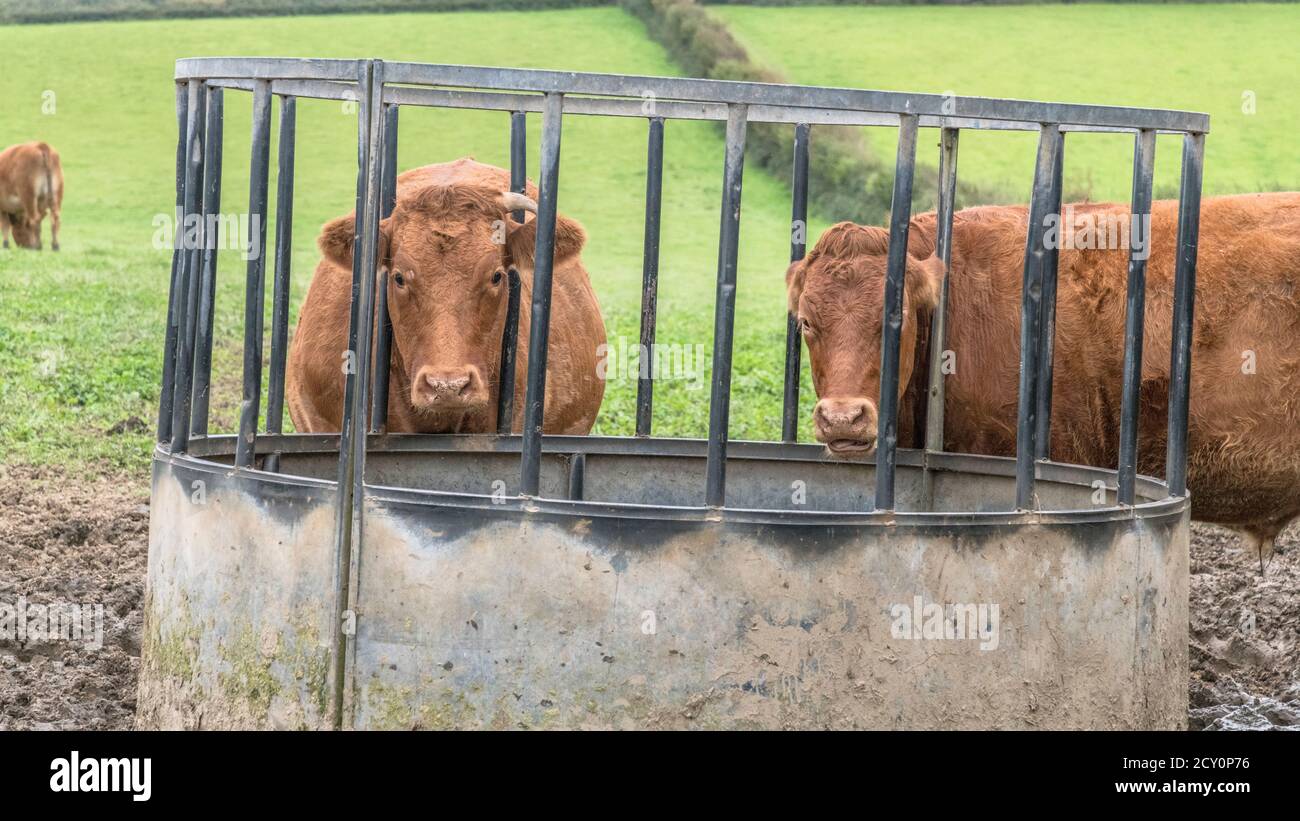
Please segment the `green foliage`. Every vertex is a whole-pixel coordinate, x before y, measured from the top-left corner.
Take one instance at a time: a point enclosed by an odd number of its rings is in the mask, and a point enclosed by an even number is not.
[[[809,209],[827,219],[845,219],[863,223],[885,222],[891,206],[894,169],[893,154],[877,151],[863,140],[861,129],[818,125],[813,130],[810,164]],[[663,45],[688,74],[712,79],[781,83],[792,82],[784,73],[753,59],[723,21],[693,0],[623,0],[622,5],[645,22],[649,34]],[[750,125],[746,158],[788,185],[792,176],[793,127],[786,125],[755,123]],[[917,162],[912,209],[923,210],[934,208],[937,194],[937,169],[923,159]],[[967,202],[993,202],[1007,200],[1006,193],[963,185],[960,198]],[[803,40],[800,47],[816,40]]]
[[[148,21],[0,28],[0,52],[46,55],[43,60],[16,59],[0,77],[0,98],[6,101],[0,145],[42,138],[60,150],[67,181],[60,253],[0,250],[0,461],[102,463],[144,471],[155,422],[171,252],[154,246],[155,219],[172,211],[176,136],[172,77],[175,58],[215,54],[356,57],[663,75],[679,73],[662,49],[645,38],[641,23],[616,8],[551,11]],[[707,428],[708,354],[711,349],[723,143],[709,122],[669,122],[666,131],[658,341],[704,352],[703,388],[691,379],[665,381],[655,391],[655,434],[701,436]],[[564,129],[559,208],[583,223],[590,237],[584,253],[613,345],[638,339],[647,124],[641,120],[568,116]],[[785,319],[784,271],[788,257],[789,194],[778,182],[753,167],[745,177],[732,428],[737,438],[779,438]],[[323,222],[351,209],[356,190],[355,117],[336,102],[303,100],[299,102],[291,329],[318,256],[314,240]],[[509,117],[497,112],[403,109],[399,158],[402,169],[469,155],[503,167],[508,165]],[[219,259],[212,430],[227,433],[235,428],[241,383],[244,263],[237,251],[221,252]],[[249,94],[227,90],[222,211],[240,213],[248,208]],[[634,377],[610,380],[597,432],[631,434],[637,384]],[[529,164],[536,172],[541,118],[529,116]],[[54,113],[43,113],[46,91],[53,92]],[[804,420],[811,412],[811,387],[805,387]]]

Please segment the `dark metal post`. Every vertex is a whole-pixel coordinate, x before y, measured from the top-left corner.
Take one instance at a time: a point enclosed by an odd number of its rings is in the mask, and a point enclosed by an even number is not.
[[[292,229],[294,196],[296,129],[296,97],[286,95],[280,98],[279,139],[276,208],[276,236],[270,364],[266,429],[268,433],[279,434],[283,429],[283,412],[288,344],[288,334],[292,255]]]
[[[540,184],[534,262],[526,400],[521,451],[521,471],[520,494],[526,496],[536,496],[539,491],[547,361],[557,209],[563,102],[563,93],[549,92],[545,95],[541,145]]]
[[[511,112],[510,157],[511,191],[515,193],[527,194],[527,116],[525,111]],[[511,213],[516,223],[522,224],[526,219],[524,210],[517,210]]]
[[[1132,187],[1125,331],[1117,492],[1120,505],[1133,505],[1135,496],[1138,437],[1138,426],[1144,329],[1146,266],[1151,244],[1150,220],[1156,132],[1150,129],[1142,129],[1135,138],[1133,181]]]
[[[705,504],[710,507],[719,508],[725,506],[725,487],[731,377],[735,314],[735,301],[744,155],[747,132],[748,106],[732,104],[728,106],[716,293],[709,427],[707,448]]]
[[[1166,475],[1170,496],[1186,495],[1187,437],[1195,292],[1204,142],[1205,134],[1194,133],[1184,136],[1173,316],[1168,423],[1168,441]]]
[[[235,467],[251,467],[254,463],[256,431],[259,417],[262,380],[263,330],[265,293],[266,227],[268,192],[271,94],[269,81],[259,80],[254,85],[250,167],[249,214],[250,247],[247,265],[244,323],[243,390],[240,414],[240,429],[236,449]]]
[[[349,638],[355,625],[354,579],[362,538],[362,523],[370,356],[372,342],[380,204],[380,164],[382,119],[379,112],[382,105],[383,65],[379,60],[363,63],[358,77],[358,164],[355,231],[348,350],[342,429],[340,437],[336,531],[336,551],[334,572],[335,618],[331,627],[332,664],[330,674],[331,718],[334,728],[342,727],[348,692],[346,672],[354,647]]]
[[[185,199],[183,220],[178,230],[182,232],[182,270],[177,317],[178,338],[174,377],[171,431],[171,453],[185,453],[188,447],[193,375],[194,350],[197,321],[201,252],[204,243],[201,204],[206,116],[206,84],[201,81],[190,81],[188,94]],[[199,220],[193,233],[187,231],[185,223],[192,219]]]
[[[654,375],[653,371],[656,330],[663,164],[664,118],[652,117],[649,121],[647,158],[646,197],[644,221],[642,296],[641,303],[639,369],[635,430],[637,436],[650,436],[652,427]]]
[[[1040,460],[1050,459],[1050,432],[1053,385],[1057,280],[1060,244],[1060,240],[1047,248],[1043,259],[1041,317],[1041,331],[1042,343],[1039,351],[1035,441],[1035,459]],[[1063,168],[1064,132],[1056,138],[1056,153],[1053,164],[1053,180],[1047,213],[1056,215],[1058,219],[1058,233],[1066,230],[1061,213],[1063,184]]]
[[[806,123],[796,124],[793,151],[791,241],[790,259],[792,263],[803,259],[806,251],[808,226],[807,217],[810,125]],[[796,315],[789,311],[787,317],[782,426],[782,441],[789,443],[796,442],[798,437],[799,394],[801,370],[802,336]]]
[[[507,272],[507,310],[503,330],[498,382],[497,431],[499,435],[508,435],[512,431],[514,411],[516,365],[518,342],[518,322],[520,302],[520,281],[517,269],[512,266]],[[511,192],[526,194],[527,187],[526,166],[527,159],[526,122],[526,112],[511,112],[510,154]],[[512,220],[521,224],[526,220],[525,211],[517,210],[512,213]]]
[[[951,246],[957,182],[957,162],[960,130],[955,128],[942,128],[941,133],[938,208],[936,218],[936,253],[944,268],[938,303],[931,318],[927,382],[927,401],[925,446],[926,452],[940,452],[944,450],[945,376],[943,368],[946,339],[946,317],[951,269]],[[925,509],[933,508],[933,478],[928,466],[923,474]]]
[[[1045,124],[1041,127],[1031,205],[1028,217],[1026,248],[1022,286],[1022,304],[1020,338],[1020,370],[1018,400],[1016,507],[1022,510],[1032,509],[1035,502],[1035,441],[1038,379],[1038,354],[1041,348],[1042,290],[1042,274],[1045,256],[1046,221],[1053,182],[1053,166],[1057,155],[1056,144],[1060,138],[1060,128],[1054,124]]]
[[[568,487],[568,499],[574,501],[581,501],[584,497],[585,475],[585,453],[577,452],[571,455],[569,464]]]
[[[175,171],[176,201],[172,259],[159,406],[156,438],[158,442],[170,442],[176,354],[178,335],[177,320],[183,293],[179,280],[182,273],[183,247],[183,217],[186,171],[187,124],[189,82],[178,82],[176,86],[176,109],[178,132]]]
[[[383,266],[379,275],[377,295],[378,308],[377,315],[378,324],[376,341],[370,431],[377,433],[386,432],[389,401],[389,391],[393,330],[388,308],[388,286],[389,270]],[[396,103],[383,106],[382,129],[382,140],[380,214],[381,219],[386,219],[391,215],[396,203],[396,191],[399,107]]]
[[[876,452],[876,470],[875,509],[888,511],[894,509],[899,387],[900,349],[908,237],[910,222],[918,123],[917,115],[903,114],[899,116],[899,132],[894,183],[891,202],[889,241],[882,321],[882,340]]]
[[[206,436],[208,429],[214,318],[220,213],[223,134],[223,89],[212,87],[207,90],[206,135],[202,213],[204,218],[204,242],[199,290],[198,322],[192,396],[191,436]]]

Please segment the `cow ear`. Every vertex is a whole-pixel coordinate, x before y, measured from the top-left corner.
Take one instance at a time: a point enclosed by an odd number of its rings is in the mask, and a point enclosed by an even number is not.
[[[912,258],[908,260],[906,272],[906,289],[910,304],[916,308],[935,309],[939,303],[944,271],[943,263],[938,256],[933,254],[924,259]]]
[[[798,315],[798,307],[804,286],[805,276],[806,260],[798,260],[791,263],[787,269],[786,276],[788,307],[789,312],[793,315]]]
[[[355,214],[351,214],[335,219],[325,224],[317,241],[319,249],[324,257],[333,263],[341,267],[350,269],[352,265],[352,250],[355,237]]]
[[[524,224],[512,227],[509,231],[504,250],[505,264],[530,269],[534,267],[537,219],[531,219]],[[586,236],[585,231],[579,223],[562,215],[557,215],[556,222],[554,259],[556,264],[577,256],[585,245]]]
[[[318,240],[318,246],[323,256],[340,267],[351,269],[353,264],[353,247],[355,240],[355,216],[350,214],[331,221],[324,226]],[[387,264],[390,257],[390,249],[392,230],[392,217],[381,221],[378,240],[378,259],[381,266]]]

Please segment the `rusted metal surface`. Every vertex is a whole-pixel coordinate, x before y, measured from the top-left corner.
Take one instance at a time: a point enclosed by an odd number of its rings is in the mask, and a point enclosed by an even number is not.
[[[1017,522],[992,513],[988,526],[929,524],[808,525],[736,511],[720,520],[684,507],[667,517],[661,508],[602,503],[494,501],[479,451],[435,448],[372,456],[355,595],[355,625],[345,726],[357,728],[1050,728],[1180,728],[1187,718],[1187,522],[1184,502],[1166,502],[1088,523],[1052,522],[1026,514]],[[232,469],[219,437],[199,456],[156,457],[140,720],[142,727],[326,727],[327,691],[334,489],[329,481]],[[744,449],[731,475],[737,497],[763,498],[765,484],[788,492],[787,476],[833,469],[833,481],[809,481],[811,504],[845,484],[870,493],[872,466],[763,461]],[[954,606],[983,606],[983,635],[926,638],[924,607],[945,606],[939,625],[956,625]],[[989,475],[944,470],[933,487],[940,507],[987,495]],[[619,475],[646,475],[636,456],[588,455],[588,488],[617,490]],[[313,457],[327,473],[333,459],[304,451],[298,436],[275,442],[286,468],[310,472]],[[1063,504],[1091,505],[1089,485],[1039,480]],[[422,475],[436,490],[415,491],[374,484],[385,471],[388,479]],[[897,608],[917,605],[922,638],[900,633]],[[908,451],[900,451],[900,500],[920,477]],[[703,442],[697,454],[659,457],[697,475],[703,471]],[[1014,493],[1014,465],[1000,466],[1002,493]]]

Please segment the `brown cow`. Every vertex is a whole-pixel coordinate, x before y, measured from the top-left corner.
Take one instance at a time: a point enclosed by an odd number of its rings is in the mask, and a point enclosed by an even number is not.
[[[1201,211],[1187,472],[1195,518],[1239,528],[1264,558],[1271,552],[1274,537],[1300,512],[1300,354],[1295,351],[1300,326],[1300,193],[1208,197]],[[1019,319],[1027,213],[1024,207],[982,207],[959,212],[954,219],[946,349],[955,354],[955,372],[946,380],[945,449],[997,455],[1014,454],[1019,363]],[[888,236],[884,229],[841,223],[827,230],[806,260],[787,271],[789,305],[803,327],[819,402],[814,409],[815,436],[837,454],[871,449],[876,435],[883,287]],[[1050,455],[1059,461],[1114,467],[1117,457],[1128,251],[1126,242],[1106,250],[1074,250],[1065,244],[1060,252]],[[1139,429],[1139,471],[1163,476],[1169,377],[1177,202],[1160,201],[1153,208],[1148,268]],[[902,330],[900,395],[914,374],[918,319],[937,305],[943,267],[935,254],[936,216],[931,212],[911,220]],[[1075,231],[1129,220],[1126,205],[1073,205]],[[910,420],[900,413],[899,442],[911,441]]]
[[[521,287],[513,430],[522,429],[531,309],[532,272],[536,222],[531,212],[522,225],[511,221],[508,208],[535,212],[536,187],[529,184],[528,196],[509,194],[509,172],[466,158],[407,171],[398,177],[397,202],[391,217],[381,223],[380,260],[390,271],[387,297],[393,328],[388,425],[392,431],[482,433],[496,430],[499,361],[507,304],[507,270],[513,265],[519,270]],[[344,390],[343,356],[347,346],[354,214],[326,223],[318,240],[323,256],[308,290],[290,352],[287,377],[287,397],[293,423],[303,432],[340,431]],[[593,427],[605,384],[598,374],[598,349],[607,339],[599,307],[580,258],[586,235],[578,223],[560,214],[557,220],[544,427],[547,433],[585,434]]]
[[[51,248],[59,251],[60,215],[64,183],[59,154],[45,142],[29,142],[11,146],[0,152],[0,232],[5,249],[10,246],[10,231],[19,248],[41,249],[40,229],[46,213],[51,215]]]

